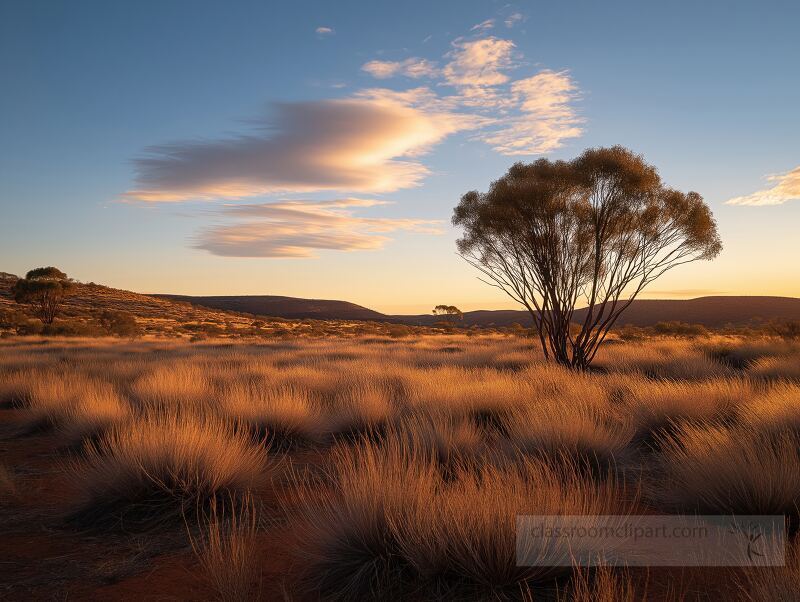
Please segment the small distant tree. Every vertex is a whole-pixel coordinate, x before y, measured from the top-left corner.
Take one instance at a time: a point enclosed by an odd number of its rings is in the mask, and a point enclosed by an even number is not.
[[[437,305],[432,311],[433,315],[438,316],[444,316],[448,319],[454,322],[459,320],[463,320],[463,313],[460,309],[455,306],[441,304],[443,305]]]
[[[527,308],[534,321],[544,355],[565,366],[586,370],[615,322],[645,287],[669,270],[688,262],[714,259],[722,247],[712,213],[698,193],[673,190],[663,184],[655,168],[629,150],[619,147],[590,149],[572,161],[539,160],[530,164],[516,163],[484,193],[472,191],[465,194],[454,212],[453,223],[465,230],[457,245],[460,254],[483,274],[485,282],[500,289]],[[577,328],[571,327],[579,303],[587,308]]]
[[[74,285],[64,272],[52,266],[33,269],[27,273],[25,278],[17,280],[13,288],[14,299],[18,303],[30,305],[35,315],[45,324],[52,324],[64,301],[73,291]]]

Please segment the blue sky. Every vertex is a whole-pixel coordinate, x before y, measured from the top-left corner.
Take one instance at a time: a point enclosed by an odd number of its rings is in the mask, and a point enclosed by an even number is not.
[[[726,248],[718,259],[678,269],[652,287],[650,297],[688,297],[711,293],[799,295],[800,151],[799,7],[796,3],[450,2],[8,2],[0,7],[0,138],[1,270],[17,272],[53,263],[77,278],[145,292],[204,294],[274,294],[346,299],[385,311],[416,312],[442,302],[466,308],[514,306],[502,294],[478,282],[472,269],[455,255],[457,232],[448,225],[451,212],[463,192],[485,188],[516,160],[573,157],[589,146],[623,144],[644,155],[673,187],[701,192],[715,213]]]

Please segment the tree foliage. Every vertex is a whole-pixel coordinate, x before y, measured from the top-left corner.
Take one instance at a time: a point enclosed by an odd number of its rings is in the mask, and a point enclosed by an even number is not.
[[[434,307],[432,311],[433,315],[440,316],[447,316],[453,319],[458,320],[463,319],[463,312],[455,306],[441,304]]]
[[[664,186],[655,168],[627,149],[619,147],[589,149],[572,161],[551,161],[542,159],[530,164],[516,163],[484,193],[472,191],[464,195],[454,212],[453,223],[465,230],[457,244],[460,254],[483,274],[484,281],[497,287],[525,306],[532,315],[544,354],[561,364],[581,369],[587,368],[615,321],[646,286],[672,268],[691,261],[713,259],[722,247],[711,211],[697,192],[684,193]],[[586,304],[588,310],[578,329],[569,329],[578,304]]]
[[[18,303],[31,305],[34,313],[44,324],[52,324],[64,300],[73,291],[73,284],[67,277],[65,273],[51,266],[36,269],[29,271],[24,279],[18,279],[13,288],[14,299]]]

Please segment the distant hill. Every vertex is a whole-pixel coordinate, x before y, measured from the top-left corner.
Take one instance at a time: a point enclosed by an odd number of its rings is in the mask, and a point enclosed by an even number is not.
[[[632,324],[638,326],[649,326],[658,322],[677,321],[702,324],[709,327],[721,327],[727,324],[742,325],[760,323],[776,320],[800,319],[800,299],[789,297],[763,296],[708,296],[686,300],[637,300],[627,309],[620,319],[620,324]],[[585,310],[579,310],[578,317],[585,317]]]
[[[154,296],[175,301],[188,302],[198,306],[257,315],[290,319],[303,319],[381,321],[388,321],[390,317],[373,310],[345,301],[297,298],[292,297],[264,295],[230,296],[191,296],[163,294]]]
[[[617,322],[618,326],[629,324],[643,327],[652,326],[659,322],[677,321],[703,325],[714,328],[732,324],[737,326],[792,319],[800,319],[800,299],[789,297],[755,296],[709,296],[686,300],[636,300],[630,305]],[[463,322],[467,325],[488,326],[507,326],[516,322],[524,326],[533,326],[533,321],[527,311],[513,310],[480,310],[465,313]],[[432,316],[414,316],[407,323],[428,324],[440,319]],[[586,315],[586,308],[575,311],[574,321],[580,322]]]
[[[674,321],[702,324],[709,327],[720,327],[729,324],[744,325],[777,320],[800,319],[800,299],[788,297],[754,296],[710,296],[686,300],[636,300],[620,318],[618,325],[651,326],[659,322]],[[306,299],[277,296],[211,296],[201,297],[170,295],[158,295],[163,298],[191,303],[200,306],[272,317],[381,321],[423,326],[429,326],[442,320],[438,315],[386,315],[361,306],[343,301]],[[533,321],[527,311],[513,310],[479,310],[464,313],[462,324],[467,326],[500,327],[517,323],[530,327]],[[574,317],[579,321],[585,317],[586,309],[578,309]]]
[[[325,336],[330,335],[353,336],[361,334],[386,335],[397,329],[397,325],[373,318],[382,314],[352,304],[338,301],[316,301],[283,297],[266,297],[275,300],[290,300],[259,306],[263,309],[278,310],[284,315],[275,315],[268,311],[262,319],[255,320],[247,303],[224,303],[231,307],[218,307],[187,302],[195,298],[164,295],[147,295],[90,283],[76,282],[72,295],[65,300],[57,320],[62,332],[92,336],[98,333],[98,322],[104,311],[111,310],[131,314],[145,335],[185,337],[205,335],[217,337],[248,336]],[[34,317],[30,307],[15,303],[12,292],[17,276],[0,271],[0,332],[13,331],[21,324]],[[406,331],[428,332],[426,328],[410,328]],[[220,299],[247,300],[245,296]]]
[[[263,319],[257,328],[279,332],[301,328],[300,321],[327,321],[330,328],[335,330],[369,328],[389,329],[391,323],[426,327],[442,321],[443,317],[430,315],[387,315],[353,303],[339,300],[310,299],[268,295],[223,296],[147,295],[93,284],[76,283],[76,293],[66,301],[61,316],[65,319],[96,320],[103,311],[109,309],[131,313],[146,332],[183,334],[200,329],[211,330],[215,324],[227,332],[243,332],[253,330],[253,315]],[[686,300],[636,300],[618,320],[618,326],[629,324],[645,327],[661,322],[680,321],[715,328],[730,324],[740,326],[793,319],[800,320],[800,298],[768,296],[710,296]],[[517,323],[526,326],[532,326],[532,319],[525,310],[480,310],[465,312],[461,326],[504,327]],[[22,307],[14,303],[11,290],[17,276],[0,271],[0,311],[22,311]],[[578,309],[575,315],[576,322],[584,318],[586,309]],[[304,324],[302,330],[318,328]]]

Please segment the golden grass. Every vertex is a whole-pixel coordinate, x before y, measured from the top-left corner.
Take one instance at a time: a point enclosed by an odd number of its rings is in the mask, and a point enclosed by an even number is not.
[[[773,357],[763,357],[755,360],[752,364],[748,371],[751,375],[767,379],[774,380],[786,379],[796,381],[800,381],[800,364],[796,355],[791,356]]]
[[[273,450],[290,448],[315,442],[321,438],[323,430],[321,409],[310,397],[307,391],[296,386],[282,385],[275,387],[260,386],[251,382],[233,384],[220,393],[219,397],[221,409],[226,415],[252,427],[259,437],[264,438]]]
[[[772,433],[755,432],[749,429],[731,428],[716,424],[683,426],[674,434],[665,437],[662,447],[663,481],[655,484],[655,496],[668,506],[674,506],[686,511],[710,514],[740,514],[760,515],[783,514],[789,517],[793,529],[797,527],[800,498],[800,435],[792,432]]]
[[[261,569],[258,554],[257,538],[259,520],[255,501],[251,495],[247,494],[239,501],[234,500],[223,506],[213,499],[207,511],[200,513],[200,536],[193,536],[189,527],[189,536],[192,549],[218,600],[225,602],[240,602],[248,600],[260,599],[261,579]]]
[[[221,420],[210,417],[201,418],[172,413],[162,414],[150,413],[109,431],[96,443],[88,444],[84,459],[72,464],[74,479],[82,494],[82,499],[72,516],[79,522],[123,523],[129,520],[146,522],[166,516],[175,516],[196,506],[201,506],[223,496],[234,499],[245,494],[263,479],[266,465],[266,450],[246,433]]]
[[[716,377],[702,382],[666,380],[658,381],[638,381],[633,388],[632,398],[626,405],[626,412],[630,417],[635,430],[634,439],[637,443],[653,448],[659,445],[664,435],[672,432],[682,424],[710,421],[728,422],[734,419],[737,409],[743,401],[749,399],[753,394],[752,386],[746,381],[741,379],[721,379]]]
[[[513,465],[485,464],[476,470],[458,470],[452,478],[444,479],[434,460],[399,437],[390,436],[378,444],[366,441],[354,447],[338,447],[331,456],[334,475],[333,492],[321,499],[310,490],[302,510],[304,568],[299,587],[308,592],[318,592],[326,599],[359,600],[368,597],[448,597],[452,595],[499,595],[518,590],[524,584],[539,583],[551,588],[555,579],[569,575],[570,568],[518,566],[516,560],[516,515],[521,514],[621,514],[632,510],[614,479],[596,483],[573,468],[523,458]],[[531,553],[561,554],[567,560],[571,555],[565,544],[563,549],[535,550]]]
[[[510,453],[518,453],[555,460],[565,459],[593,472],[605,472],[614,468],[625,453],[634,433],[629,422],[620,416],[616,416],[609,408],[572,399],[569,403],[540,403],[520,408],[506,416],[503,421],[503,432],[507,434],[506,450]]]
[[[385,338],[268,341],[257,344],[95,341],[0,341],[0,404],[34,435],[84,447],[67,461],[81,500],[69,515],[81,527],[137,529],[205,515],[202,531],[193,540],[198,561],[220,599],[254,597],[261,534],[252,529],[252,506],[274,497],[300,543],[288,582],[302,594],[342,599],[475,597],[548,599],[560,592],[577,600],[643,600],[643,584],[620,571],[515,566],[515,514],[624,514],[630,512],[784,513],[795,530],[800,524],[800,386],[795,382],[800,348],[783,343],[727,339],[697,343],[664,340],[606,345],[599,354],[597,371],[578,374],[545,362],[528,340],[511,337],[450,335]],[[272,470],[275,451],[290,468],[288,481]],[[667,601],[678,584],[668,581],[651,590]],[[753,592],[766,591],[766,582],[754,573],[747,585]],[[796,571],[780,578],[796,584]]]
[[[769,602],[780,601],[795,602],[800,599],[800,550],[797,542],[787,545],[786,560],[785,566],[761,567],[748,568],[736,579],[740,592],[739,599],[743,602]]]

